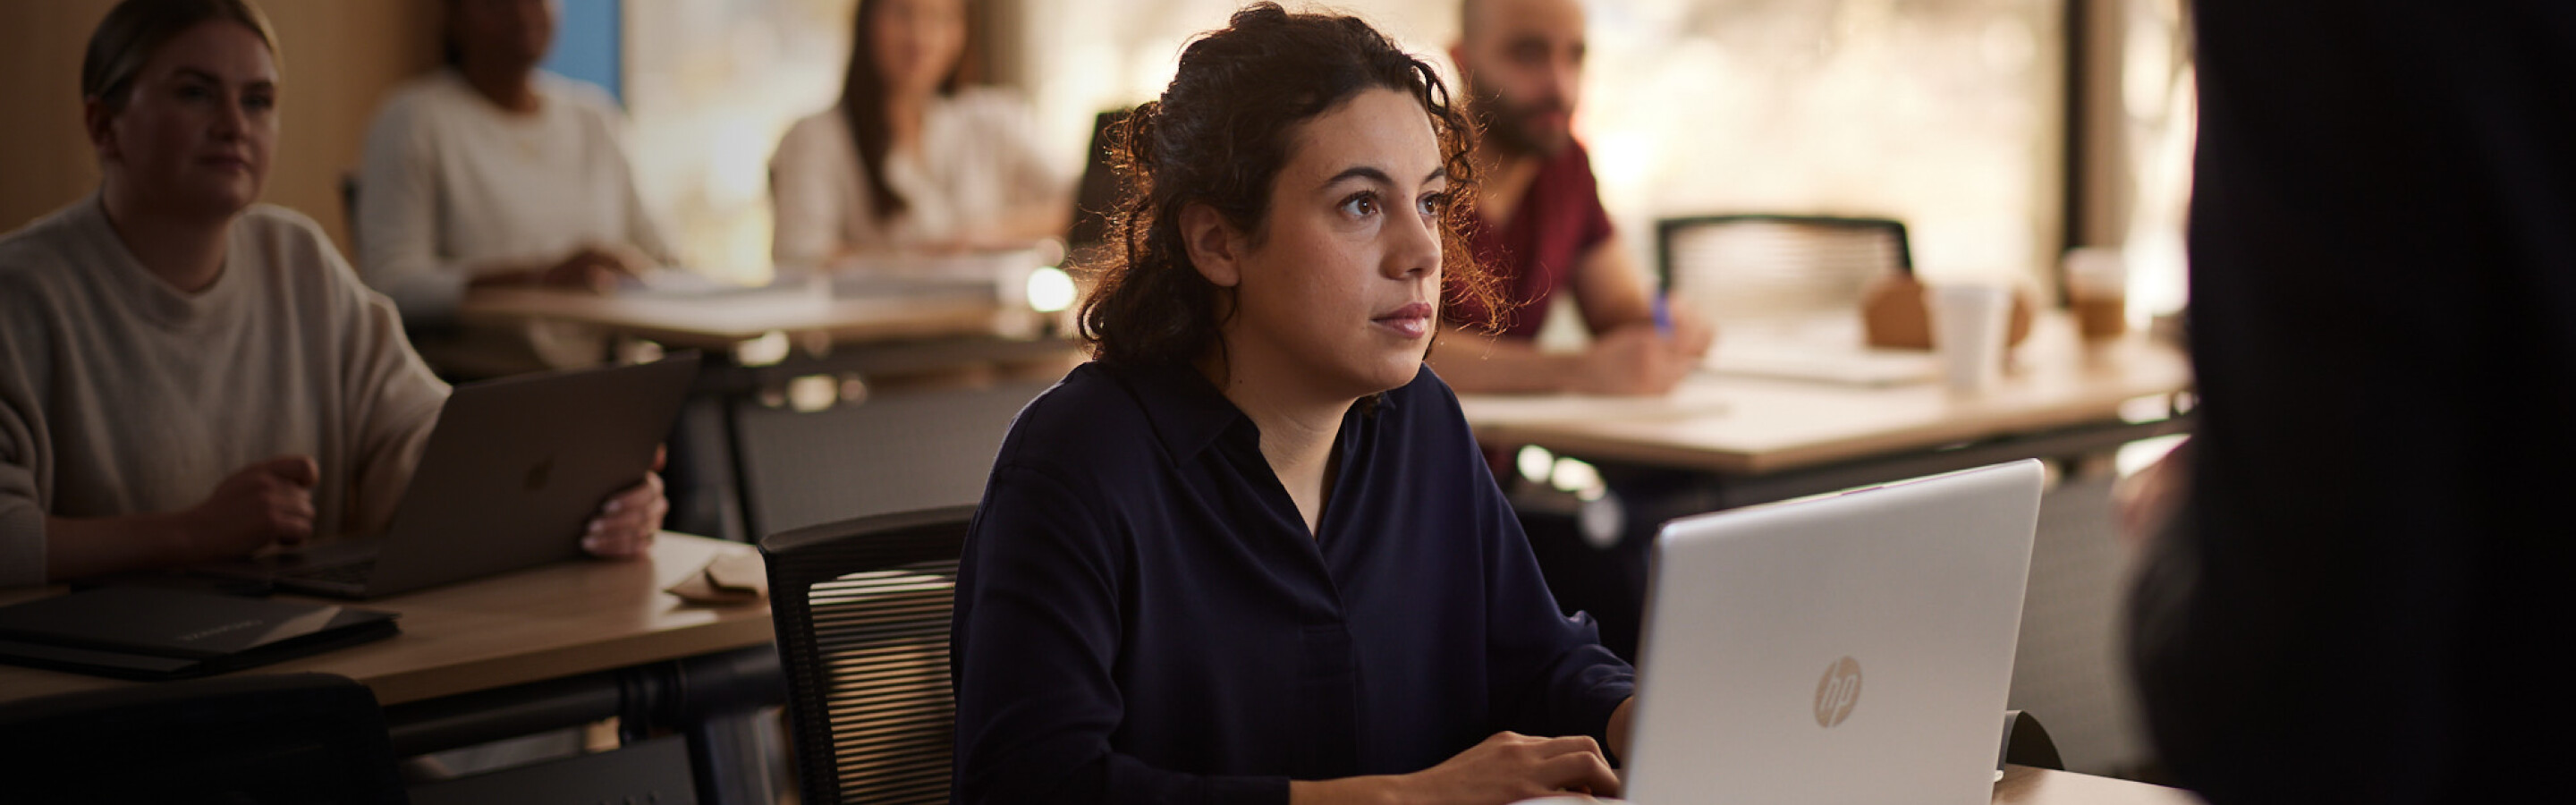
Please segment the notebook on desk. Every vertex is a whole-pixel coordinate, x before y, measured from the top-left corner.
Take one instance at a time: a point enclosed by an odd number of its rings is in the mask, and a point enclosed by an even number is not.
[[[1037,268],[1050,263],[1037,247],[1023,248],[999,248],[937,253],[864,254],[845,257],[835,261],[825,270],[832,298],[894,298],[925,301],[961,299],[1013,306],[1026,305],[1028,276]]]
[[[1990,797],[2042,485],[2039,462],[2029,460],[1884,487],[1675,520],[1659,533],[1653,558],[1630,751],[1622,795],[1642,805],[1694,802],[1898,802],[1983,805]]]
[[[750,285],[727,281],[696,272],[667,268],[653,268],[635,275],[620,278],[615,295],[625,298],[668,299],[689,301],[778,298],[787,299],[810,297],[819,299],[824,296],[815,286],[799,277],[783,277],[764,284]]]
[[[1710,371],[1721,374],[1877,387],[1925,383],[1939,378],[1937,357],[1928,351],[1867,348],[1854,345],[1763,343],[1731,344],[1722,342],[1711,351],[1703,365]]]
[[[1702,366],[1709,371],[1721,374],[1861,386],[1891,386],[1930,382],[1939,378],[1938,356],[1927,350],[1882,349],[1868,346],[1859,317],[1832,314],[1828,316],[1798,316],[1723,324]]]
[[[444,405],[405,492],[381,538],[322,542],[311,548],[197,569],[210,574],[268,580],[280,589],[345,598],[377,597],[578,557],[585,525],[607,499],[639,482],[650,470],[655,450],[669,432],[697,369],[696,353],[681,353],[649,364],[515,376],[457,386]]]

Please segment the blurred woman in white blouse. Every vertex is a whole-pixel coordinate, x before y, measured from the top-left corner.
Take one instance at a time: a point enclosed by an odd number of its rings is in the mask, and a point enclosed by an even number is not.
[[[1026,105],[1001,90],[959,88],[958,71],[966,40],[966,0],[859,0],[842,96],[834,107],[800,120],[784,137],[770,164],[776,223],[773,256],[782,267],[823,267],[846,256],[1008,245],[1061,234],[1069,216],[1069,187],[1042,155]]]

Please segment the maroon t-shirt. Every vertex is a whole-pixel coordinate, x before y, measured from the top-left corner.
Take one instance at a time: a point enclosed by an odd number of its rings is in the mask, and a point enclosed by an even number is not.
[[[1479,260],[1498,276],[1504,297],[1516,307],[1504,315],[1504,337],[1534,338],[1544,323],[1549,296],[1569,280],[1585,255],[1612,235],[1612,225],[1601,202],[1586,150],[1578,143],[1571,143],[1544,163],[1507,221],[1498,228],[1476,219],[1467,226],[1470,244]],[[1471,329],[1481,328],[1487,307],[1473,301],[1453,298],[1445,308],[1448,321]]]

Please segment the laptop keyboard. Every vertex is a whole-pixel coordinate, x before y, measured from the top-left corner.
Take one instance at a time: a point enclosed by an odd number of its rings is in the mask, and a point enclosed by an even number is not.
[[[371,576],[376,563],[374,558],[359,561],[325,566],[298,569],[286,572],[281,575],[298,579],[353,585],[363,584]]]

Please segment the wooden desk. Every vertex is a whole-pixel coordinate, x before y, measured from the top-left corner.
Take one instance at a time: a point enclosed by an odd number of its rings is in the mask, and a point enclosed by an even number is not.
[[[750,552],[751,546],[665,532],[648,557],[634,561],[577,560],[358,604],[400,613],[401,634],[388,639],[238,672],[249,674],[313,671],[348,676],[372,689],[381,704],[398,755],[431,752],[610,718],[642,717],[651,723],[620,725],[685,733],[701,802],[766,803],[775,800],[763,748],[774,727],[757,718],[756,709],[784,699],[768,608],[761,604],[714,607],[692,605],[660,590],[703,568],[719,552]],[[0,665],[0,702],[54,694],[144,684],[45,670]],[[0,605],[60,593],[61,587],[0,589]]]
[[[708,607],[689,604],[660,590],[701,568],[721,551],[752,552],[752,547],[667,532],[656,539],[651,556],[637,561],[573,561],[356,604],[400,613],[401,634],[388,639],[240,672],[247,673],[325,672],[350,677],[374,690],[380,703],[388,706],[770,643],[773,628],[766,605]],[[0,666],[0,701],[142,683],[14,666]],[[0,603],[12,603],[62,592],[56,587],[0,590]]]
[[[2070,319],[2044,316],[2001,388],[1975,397],[1954,396],[1938,383],[1872,387],[1701,374],[1688,380],[1670,396],[1661,398],[1491,395],[1461,395],[1462,408],[1481,441],[1495,445],[1533,444],[1577,456],[1742,476],[1759,475],[1999,437],[2122,420],[2122,405],[2134,399],[2174,395],[2192,383],[2188,361],[2179,350],[2132,339],[2090,351],[2074,343]]]
[[[691,297],[656,295],[606,296],[535,289],[480,291],[469,296],[458,313],[466,324],[512,324],[533,321],[553,321],[588,325],[673,347],[728,351],[737,344],[780,331],[799,343],[814,340],[832,344],[994,334],[1003,312],[1001,306],[989,300],[958,298],[901,299],[832,297],[822,293],[759,292]]]
[[[1995,786],[1992,801],[1996,805],[2198,805],[2202,801],[2188,792],[2177,789],[2110,778],[2017,766],[2007,766],[2003,780]]]
[[[1672,519],[2030,458],[2060,460],[2070,482],[2052,496],[2037,539],[2018,649],[2016,704],[2083,727],[2069,738],[2101,757],[2069,758],[2085,769],[2126,761],[2133,750],[2111,643],[2123,557],[2108,539],[2108,472],[2085,477],[2102,455],[2135,440],[2187,431],[2190,370],[2182,351],[2137,337],[2091,350],[2078,343],[2067,316],[2042,316],[2017,357],[2018,369],[1989,395],[1956,398],[1938,384],[1873,387],[1716,375],[1693,376],[1670,398],[1466,395],[1460,401],[1481,442],[1508,450],[1527,443],[1602,465],[1616,502],[1602,506],[1531,483],[1516,489],[1514,503],[1523,520],[1564,534],[1606,509],[1620,528],[1625,553],[1596,561],[1628,574],[1642,574],[1652,529]],[[1602,593],[1578,604],[1626,624],[1642,612],[1642,590],[1591,581]],[[1557,567],[1571,566],[1578,586],[1599,569],[1581,564],[1596,552],[1576,550]]]
[[[721,551],[750,551],[750,547],[665,532],[648,559],[632,562],[576,561],[361,604],[401,612],[404,633],[389,639],[238,673],[326,672],[349,676],[372,688],[384,705],[421,702],[564,677],[767,644],[773,634],[766,605],[707,607],[688,604],[660,590],[701,568]],[[2194,805],[2198,800],[2178,790],[2114,779],[2012,766],[1993,792],[1996,805]],[[67,692],[143,684],[36,669],[0,665],[0,702]],[[58,587],[0,589],[0,605],[62,592]]]

